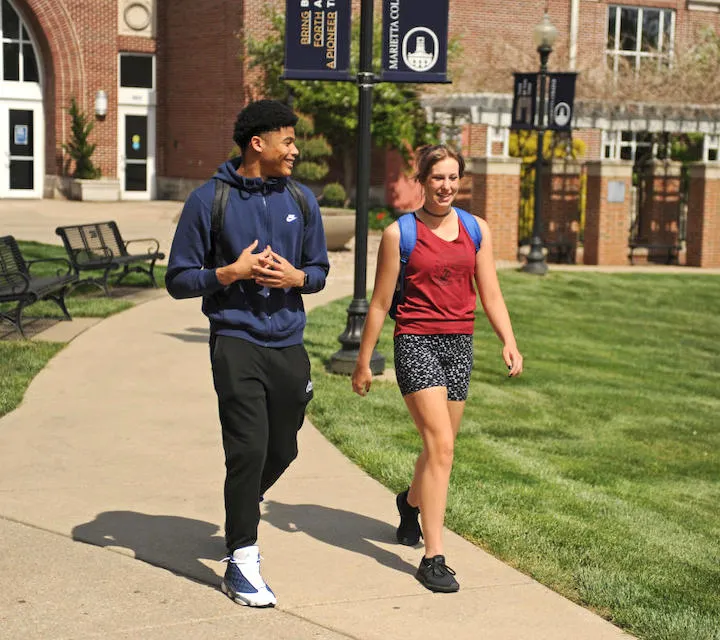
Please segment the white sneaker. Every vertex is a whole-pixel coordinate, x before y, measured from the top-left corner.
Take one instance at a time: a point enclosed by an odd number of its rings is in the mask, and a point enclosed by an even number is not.
[[[235,550],[232,556],[223,559],[229,563],[224,578],[221,584],[221,589],[227,596],[238,604],[256,607],[273,607],[277,601],[274,594],[261,577],[260,572],[260,557],[258,547],[254,545]]]

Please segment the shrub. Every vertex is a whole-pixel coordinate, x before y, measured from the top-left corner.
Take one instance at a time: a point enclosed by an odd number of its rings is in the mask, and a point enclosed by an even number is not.
[[[96,179],[101,177],[101,170],[93,164],[91,158],[97,145],[89,143],[88,139],[94,127],[91,117],[80,110],[73,96],[68,112],[71,117],[71,135],[69,143],[61,145],[75,163],[75,169],[72,176],[79,179]]]
[[[343,186],[339,183],[335,182],[336,183],[328,183],[323,189],[321,197],[322,205],[330,207],[343,207],[347,199],[346,192]]]
[[[318,182],[325,178],[329,170],[327,160],[332,154],[332,149],[324,136],[315,133],[313,121],[306,116],[299,114],[299,119],[295,129],[297,138],[296,144],[300,152],[299,157],[295,164],[294,177],[301,181]]]

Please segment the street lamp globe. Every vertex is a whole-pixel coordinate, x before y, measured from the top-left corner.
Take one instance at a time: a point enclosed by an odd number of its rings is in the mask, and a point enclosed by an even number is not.
[[[541,22],[534,28],[533,33],[534,42],[538,48],[544,48],[551,49],[557,38],[558,33],[556,28],[550,20],[549,15],[545,13]]]

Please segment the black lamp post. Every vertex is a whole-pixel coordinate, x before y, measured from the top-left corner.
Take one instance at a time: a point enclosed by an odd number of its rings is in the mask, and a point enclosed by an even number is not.
[[[346,330],[337,338],[343,347],[330,357],[330,370],[335,373],[349,374],[353,372],[358,355],[362,332],[369,307],[366,295],[368,217],[368,199],[370,179],[371,126],[373,90],[376,79],[372,70],[373,26],[373,0],[361,0],[360,58],[357,81],[359,90],[358,123],[358,138],[356,204],[355,245],[354,295],[348,311]],[[370,364],[372,373],[377,376],[384,371],[385,358],[374,350]]]
[[[545,13],[541,23],[536,26],[533,31],[533,36],[540,58],[540,70],[538,78],[539,88],[538,120],[536,128],[537,132],[537,149],[535,169],[533,234],[531,242],[531,247],[526,264],[522,267],[522,271],[538,275],[544,275],[548,269],[543,250],[541,210],[542,210],[542,182],[541,175],[543,163],[543,152],[545,129],[545,97],[548,59],[557,36],[557,28],[550,22],[549,15]]]

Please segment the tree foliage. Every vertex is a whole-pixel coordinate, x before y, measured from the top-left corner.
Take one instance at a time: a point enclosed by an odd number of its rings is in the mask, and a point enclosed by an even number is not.
[[[323,190],[321,200],[322,204],[329,207],[342,207],[345,205],[347,198],[345,188],[340,184],[335,182],[325,185]]]
[[[294,173],[296,178],[302,181],[318,182],[328,174],[329,168],[326,159],[332,156],[332,149],[324,136],[315,134],[314,125],[312,119],[300,114],[296,128],[296,144],[300,152],[299,158],[295,165]]]
[[[584,156],[586,149],[586,145],[584,141],[562,134],[547,131],[544,136],[543,149],[543,157],[547,162],[556,159],[576,159]],[[535,131],[518,130],[511,132],[509,143],[509,156],[521,158],[524,164],[532,164],[536,161],[538,136]]]
[[[650,57],[638,73],[632,65],[623,64],[622,55],[617,74],[613,71],[604,48],[588,47],[579,51],[577,66],[578,76],[576,97],[585,100],[596,100],[610,104],[623,105],[630,102],[685,105],[701,105],[714,106],[720,103],[720,33],[712,26],[703,26],[676,40],[670,60],[656,57],[657,64],[650,64]],[[453,92],[484,92],[513,93],[513,71],[526,70],[530,71],[538,69],[538,55],[530,42],[517,42],[500,38],[488,43],[483,56],[457,68],[453,81]],[[551,71],[569,69],[569,51],[560,43],[549,57]]]
[[[94,153],[96,145],[89,142],[89,137],[94,127],[94,123],[89,115],[80,110],[73,96],[68,110],[71,120],[71,132],[70,141],[61,145],[75,163],[75,167],[72,177],[80,179],[96,179],[101,177],[101,170],[93,164],[91,157]]]
[[[263,96],[292,103],[297,111],[312,116],[316,132],[325,136],[332,148],[339,151],[345,168],[345,186],[349,189],[349,170],[357,144],[358,117],[358,89],[354,82],[305,81],[285,81],[281,79],[284,62],[285,17],[269,7],[267,11],[271,27],[265,40],[249,39],[247,45],[249,66],[260,73],[255,89]],[[381,82],[375,85],[371,130],[371,135],[376,146],[396,149],[408,160],[414,147],[437,141],[438,127],[428,122],[419,101],[418,85]],[[359,24],[353,23],[350,72],[354,76],[359,67]],[[373,71],[379,74],[381,65],[381,24],[374,26]]]

